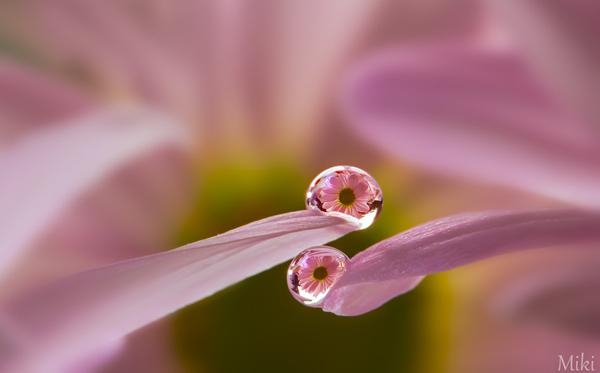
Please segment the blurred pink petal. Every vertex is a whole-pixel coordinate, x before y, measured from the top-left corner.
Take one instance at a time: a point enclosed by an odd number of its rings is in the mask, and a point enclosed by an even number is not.
[[[211,238],[199,241],[171,251],[120,262],[71,276],[21,298],[5,306],[3,316],[21,336],[20,352],[0,360],[14,369],[33,364],[38,367],[75,357],[118,338],[245,278],[267,269],[293,256],[300,250],[336,239],[358,228],[344,220],[307,211],[299,211],[264,219]]]
[[[91,101],[76,90],[59,81],[54,80],[39,73],[16,64],[0,59],[0,145],[3,145],[29,130],[36,125],[48,125],[72,115],[79,114],[91,107]]]
[[[515,323],[511,321],[502,320],[489,316],[475,304],[458,316],[461,323],[454,328],[460,336],[459,340],[453,343],[453,357],[452,361],[454,368],[451,372],[521,373],[558,372],[559,355],[563,356],[566,361],[572,353],[578,358],[582,352],[587,359],[597,355],[600,344],[597,339],[587,338],[545,326],[547,325]]]
[[[103,177],[101,181],[93,184],[70,202],[41,232],[37,232],[32,243],[6,275],[10,282],[10,286],[0,286],[0,301],[26,289],[57,278],[116,261],[157,252],[166,246],[190,196],[190,181],[189,156],[179,144],[165,142],[117,166]]]
[[[59,125],[54,125],[37,131],[6,148],[0,154],[0,177],[3,181],[0,185],[0,248],[0,274],[8,270],[15,260],[32,244],[39,234],[46,230],[69,205],[84,192],[101,181],[114,170],[143,155],[162,146],[172,145],[181,148],[186,142],[180,127],[156,113],[147,110],[119,109],[78,116]]]
[[[195,75],[194,66],[181,60],[172,50],[171,45],[166,43],[144,24],[145,18],[133,9],[129,9],[125,2],[111,1],[89,1],[84,5],[77,1],[67,0],[56,1],[51,7],[45,1],[33,1],[6,5],[3,11],[13,15],[7,22],[17,36],[28,36],[20,42],[33,43],[34,48],[46,58],[63,69],[78,76],[80,80],[110,94],[135,95],[153,103],[163,104],[184,111],[190,108],[193,100],[198,107],[199,84],[192,79]]]
[[[275,51],[273,69],[266,71],[268,78],[273,80],[269,99],[273,114],[270,132],[285,141],[285,145],[297,147],[311,142],[319,129],[318,125],[326,97],[331,93],[329,89],[330,79],[339,65],[364,34],[373,18],[374,11],[381,6],[382,1],[342,0],[321,1],[317,0],[302,1],[273,1],[276,10],[273,31],[278,37],[273,39]]]
[[[137,372],[151,373],[180,372],[178,368],[181,364],[173,350],[172,342],[173,332],[172,324],[167,318],[153,323],[134,332],[125,337],[125,345],[122,351],[107,364],[102,371],[106,373]]]
[[[157,2],[140,4],[120,1],[92,1],[82,4],[76,0],[61,0],[50,5],[42,1],[29,0],[18,4],[5,4],[0,11],[0,20],[21,42],[25,42],[60,69],[70,72],[95,88],[112,94],[129,95],[166,106],[192,120],[208,132],[201,141],[209,138],[237,146],[252,141],[262,147],[266,143],[280,147],[305,147],[316,130],[330,76],[368,25],[374,9],[380,5],[381,0],[280,1],[268,0],[255,4],[237,0],[199,1],[176,0],[165,4]]]
[[[600,341],[591,329],[587,330],[584,320],[591,320],[593,309],[585,310],[586,304],[597,299],[597,289],[593,291],[588,287],[587,300],[582,291],[578,291],[571,286],[583,278],[592,279],[591,269],[597,274],[599,259],[596,245],[580,248],[563,248],[555,250],[537,250],[499,258],[463,268],[457,271],[452,281],[455,289],[452,318],[455,323],[453,337],[453,372],[488,372],[493,373],[510,372],[519,373],[557,371],[559,353],[567,359],[570,354],[580,355],[583,351],[587,357],[597,356]],[[564,304],[560,301],[576,300],[569,295],[558,290],[562,288],[575,290],[575,295],[582,301],[581,306]],[[556,301],[544,309],[539,308],[544,298]],[[569,311],[558,318],[547,317],[556,314],[558,310]],[[577,320],[581,315],[586,318]]]
[[[600,241],[600,213],[572,210],[543,210],[539,211],[528,211],[486,212],[452,216],[427,223],[380,242],[353,257],[347,271],[326,297],[323,309],[341,315],[358,315],[377,308],[390,299],[411,289],[417,284],[421,276],[454,268],[476,261],[513,251],[561,245]]]
[[[372,26],[369,30],[368,42],[373,46],[396,44],[417,38],[421,40],[444,39],[461,39],[478,37],[481,29],[483,3],[479,0],[430,0],[408,1],[384,0],[383,5],[376,10],[376,17]]]
[[[424,47],[406,48],[381,54],[360,64],[350,75],[344,90],[343,108],[349,122],[360,136],[393,155],[423,167],[453,176],[462,176],[477,180],[528,190],[587,207],[600,205],[600,141],[589,129],[577,122],[545,95],[522,64],[512,56],[498,51],[487,51],[473,46],[452,44]]]
[[[56,370],[68,373],[86,373],[101,372],[104,367],[124,351],[125,345],[125,339],[117,339],[97,349],[91,354],[75,362],[71,362],[66,365]]]
[[[500,317],[523,323],[542,325],[546,327],[551,327],[557,331],[565,333],[597,338],[600,334],[600,300],[597,295],[600,290],[600,274],[598,270],[600,258],[595,247],[588,250],[575,250],[568,256],[564,255],[553,263],[547,260],[530,263],[528,270],[525,274],[512,274],[511,278],[496,286],[496,290],[490,293],[493,309]]]
[[[494,15],[501,19],[522,54],[528,58],[535,70],[549,87],[576,111],[583,113],[584,117],[597,126],[600,125],[600,107],[597,101],[597,96],[600,85],[600,45],[597,38],[600,33],[600,2],[593,0],[491,0],[489,2]]]

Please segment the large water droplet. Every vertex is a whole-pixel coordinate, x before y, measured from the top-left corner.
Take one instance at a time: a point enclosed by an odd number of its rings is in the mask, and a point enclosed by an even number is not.
[[[289,289],[294,298],[305,305],[312,307],[319,307],[329,291],[346,270],[349,259],[344,253],[334,248],[327,246],[319,246],[304,250],[297,255],[291,262],[287,272],[287,281]]]
[[[380,213],[383,201],[381,188],[372,176],[357,167],[349,166],[336,166],[323,171],[311,182],[306,195],[306,205],[308,209],[320,211],[333,215],[342,217],[358,225],[359,229],[363,229],[369,227]]]

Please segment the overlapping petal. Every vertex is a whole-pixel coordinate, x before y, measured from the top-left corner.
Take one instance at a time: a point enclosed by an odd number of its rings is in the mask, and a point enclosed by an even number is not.
[[[540,211],[527,211],[485,212],[453,216],[427,223],[380,242],[353,257],[348,270],[327,296],[324,303],[324,310],[342,315],[358,315],[369,311],[378,307],[393,297],[412,289],[424,275],[447,270],[497,255],[520,250],[600,241],[600,213],[575,210],[542,210]]]
[[[600,258],[595,247],[579,250],[573,250],[570,254],[547,258],[531,258],[526,263],[529,269],[524,273],[509,273],[509,278],[501,284],[496,284],[494,290],[489,296],[492,310],[503,319],[507,319],[523,323],[537,325],[581,337],[593,337],[597,338],[600,334],[600,301],[596,295],[600,287],[600,275],[597,269],[600,263]]]
[[[322,103],[330,76],[366,28],[375,8],[381,5],[381,0],[367,2],[359,0],[301,1],[266,1],[253,5],[239,0],[215,1],[174,1],[167,4],[138,4],[134,1],[91,1],[83,6],[79,1],[61,0],[50,6],[42,1],[29,0],[21,3],[0,5],[0,20],[11,33],[7,39],[24,43],[60,69],[70,73],[97,90],[121,96],[129,95],[163,105],[190,118],[206,132],[204,138],[238,146],[251,141],[282,147],[303,147],[310,142],[322,113]]]
[[[0,155],[0,207],[0,274],[9,269],[14,262],[55,220],[73,201],[114,171],[150,152],[171,147],[182,149],[186,141],[180,126],[155,112],[141,109],[116,109],[79,115],[61,123],[45,127],[28,135],[4,149]]]
[[[77,1],[65,0],[58,1],[51,8],[44,2],[34,0],[15,4],[2,4],[3,21],[5,28],[12,32],[11,38],[33,49],[45,60],[78,77],[80,81],[111,94],[140,96],[151,102],[169,105],[182,110],[188,109],[192,99],[198,96],[198,86],[189,80],[194,71],[192,66],[175,54],[171,53],[173,45],[145,27],[144,12],[135,11],[135,6],[121,2],[109,2],[91,1],[84,6]],[[154,7],[149,6],[149,14]]]
[[[595,301],[598,288],[592,289],[598,282],[594,278],[599,259],[596,244],[583,247],[562,247],[555,250],[531,251],[492,260],[458,271],[452,281],[456,290],[453,300],[453,318],[455,332],[451,338],[454,348],[453,371],[460,372],[482,371],[496,373],[509,371],[517,373],[553,371],[558,370],[559,354],[567,361],[572,353],[577,359],[583,353],[588,359],[596,355],[600,343],[595,332],[593,319],[597,317],[597,308],[588,306]]]
[[[521,54],[525,56],[549,88],[574,110],[578,112],[597,128],[600,123],[600,110],[596,98],[600,83],[600,47],[597,40],[600,29],[600,3],[593,0],[556,0],[552,1],[536,0],[490,0],[491,9],[496,17],[501,20],[506,30],[512,37]]]
[[[72,115],[80,114],[92,107],[91,100],[73,87],[68,86],[61,82],[7,60],[0,59],[0,146],[8,143],[30,130],[37,125],[51,125]]]
[[[0,360],[13,369],[33,364],[35,368],[53,366],[118,338],[174,311],[254,274],[258,273],[294,256],[300,250],[333,240],[357,228],[341,218],[331,217],[308,211],[302,211],[280,215],[258,221],[217,236],[170,251],[120,262],[71,276],[14,301],[2,309],[3,320],[12,326],[12,335],[20,335],[17,351]]]
[[[600,141],[591,130],[576,120],[549,97],[520,61],[506,52],[487,50],[472,45],[444,44],[389,51],[367,60],[350,72],[343,94],[343,108],[349,123],[361,137],[400,159],[444,174],[524,189],[587,207],[600,205],[600,197],[597,191],[600,184]]]

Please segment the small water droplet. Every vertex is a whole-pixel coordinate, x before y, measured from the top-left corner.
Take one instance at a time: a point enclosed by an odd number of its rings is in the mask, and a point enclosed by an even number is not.
[[[322,172],[311,182],[306,195],[306,205],[308,209],[324,212],[328,214],[342,217],[358,225],[359,229],[367,228],[372,224],[379,214],[383,205],[382,191],[378,184],[372,176],[357,167],[349,166],[334,166]]]
[[[349,259],[344,253],[334,248],[327,246],[319,246],[304,250],[295,257],[290,264],[287,273],[287,281],[289,289],[294,298],[305,305],[312,307],[319,307],[329,291],[346,270]]]

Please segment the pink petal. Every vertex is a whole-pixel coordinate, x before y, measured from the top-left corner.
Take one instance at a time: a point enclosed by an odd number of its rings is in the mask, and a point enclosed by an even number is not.
[[[337,201],[338,197],[339,197],[339,193],[334,194],[330,194],[325,192],[323,192],[320,197],[320,200],[325,203]]]
[[[528,58],[535,70],[548,86],[575,110],[581,112],[590,123],[597,126],[600,122],[600,108],[597,102],[598,89],[600,85],[600,48],[598,42],[600,31],[600,2],[592,0],[560,0],[556,1],[532,0],[493,0],[489,2],[495,15],[504,22],[507,32],[511,34],[520,52]]]
[[[350,174],[352,175],[348,176],[347,186],[353,189],[354,189],[360,184],[363,179],[362,176],[361,176],[354,174]]]
[[[572,210],[544,210],[540,211],[526,211],[488,212],[453,216],[424,224],[376,244],[352,258],[349,269],[331,291],[324,302],[324,310],[341,315],[358,315],[379,307],[390,299],[411,289],[417,284],[421,277],[432,273],[449,270],[472,262],[513,251],[561,245],[600,241],[600,213]]]
[[[600,342],[590,331],[572,328],[576,323],[557,322],[546,317],[544,313],[552,314],[554,310],[539,310],[534,314],[532,309],[524,312],[529,299],[537,303],[544,290],[558,289],[560,283],[571,284],[573,279],[582,278],[575,273],[581,269],[585,272],[598,262],[597,244],[582,248],[566,248],[554,250],[537,250],[492,260],[459,270],[453,278],[458,282],[453,302],[455,309],[460,310],[456,314],[452,344],[456,347],[452,372],[482,372],[499,373],[508,371],[518,373],[557,371],[559,352],[567,358],[570,353],[584,353],[588,358],[597,353]],[[566,309],[564,304],[555,303],[549,308]],[[562,321],[567,321],[568,317],[562,317]],[[577,313],[570,316],[586,315]],[[554,298],[559,303],[561,298]],[[555,359],[547,358],[555,355]],[[548,295],[553,295],[551,290]]]
[[[74,69],[106,90],[137,94],[156,102],[173,106],[179,111],[202,117],[200,123],[219,124],[205,126],[212,136],[244,142],[253,139],[263,144],[269,140],[277,145],[306,148],[318,128],[323,99],[327,94],[331,76],[352,47],[358,42],[379,2],[366,2],[361,0],[299,1],[284,1],[269,0],[257,5],[238,0],[218,1],[175,1],[168,4],[149,2],[134,5],[118,1],[91,1],[84,6],[77,0],[62,0],[50,6],[42,2],[27,2],[20,6],[1,6],[0,21],[17,35],[26,35],[42,46],[47,57],[65,70]],[[13,17],[14,8],[22,8],[23,12]]]
[[[345,207],[339,203],[335,201],[329,201],[323,203],[323,208],[326,210],[328,210],[332,209],[335,211],[342,211]]]
[[[327,178],[327,183],[330,187],[329,189],[333,190],[336,194],[341,189],[344,187],[343,179],[343,175],[337,174],[336,174]]]
[[[15,17],[21,21],[16,27],[16,33],[31,35],[33,39],[45,47],[45,52],[50,51],[48,58],[67,70],[75,68],[78,72],[98,87],[107,90],[114,90],[140,96],[152,102],[167,105],[171,108],[186,110],[195,102],[195,107],[199,107],[197,77],[195,73],[195,66],[181,60],[173,51],[171,44],[164,43],[160,35],[156,35],[156,30],[149,29],[136,14],[146,12],[132,12],[122,3],[111,1],[90,1],[84,6],[77,1],[60,0],[51,7],[42,2],[28,2],[22,6],[21,13]],[[152,5],[147,5],[148,10],[152,12]]]
[[[185,196],[186,156],[181,145],[164,143],[118,165],[104,177],[102,183],[96,183],[60,213],[43,233],[32,234],[34,243],[28,247],[27,253],[6,277],[10,279],[10,286],[0,286],[0,299],[38,283],[105,263],[145,254],[164,246],[169,227]],[[92,109],[92,103],[78,91],[62,82],[43,75],[26,67],[5,61],[0,61],[0,148],[9,146],[33,133],[41,127],[48,131],[54,126],[62,126],[66,118],[79,116]]]
[[[338,180],[341,187],[342,188],[344,188],[348,186],[349,181],[349,177],[348,173],[344,172],[339,172],[341,173],[336,173],[336,177]]]
[[[39,367],[63,359],[67,359],[118,338],[245,278],[267,269],[296,255],[300,250],[336,239],[357,228],[344,220],[308,211],[300,211],[264,219],[211,238],[199,241],[171,251],[124,261],[68,277],[36,292],[17,300],[4,308],[3,320],[9,320],[13,330],[19,330],[23,341],[20,352],[0,360],[11,367],[22,367],[32,363]]]
[[[383,53],[363,63],[351,73],[345,87],[343,107],[348,121],[361,137],[398,158],[441,173],[524,189],[584,206],[600,206],[600,143],[597,136],[558,108],[545,94],[531,77],[523,65],[513,56],[465,45],[450,44],[438,46],[409,48]]]
[[[370,209],[370,208],[366,202],[359,201],[355,201],[357,202],[353,203],[353,210],[354,208],[357,212],[362,213],[368,212]]]
[[[176,357],[172,347],[172,327],[166,319],[164,322],[159,321],[138,330],[125,338],[125,345],[122,352],[109,362],[108,362],[103,371],[110,372],[138,372],[151,373],[176,372],[179,367],[180,363]]]
[[[366,193],[369,189],[369,185],[365,182],[357,182],[352,188],[355,194],[357,195],[357,199],[364,198],[369,198],[368,193]]]
[[[514,322],[534,324],[565,333],[577,334],[581,336],[594,337],[600,336],[600,301],[596,295],[600,290],[600,276],[598,269],[600,258],[595,247],[587,250],[573,250],[569,253],[555,258],[553,262],[544,258],[529,264],[529,270],[525,273],[511,274],[510,278],[498,285],[490,295],[494,311],[503,318],[508,318]]]
[[[156,113],[145,110],[119,109],[80,116],[36,132],[7,148],[0,155],[0,207],[0,248],[0,274],[10,268],[14,261],[49,225],[54,224],[58,215],[86,190],[95,185],[114,170],[132,160],[160,147],[174,146],[180,149],[185,143],[185,135],[177,125]]]
[[[346,0],[337,0],[321,1],[309,1],[272,1],[270,27],[266,30],[278,38],[270,38],[269,49],[272,54],[270,61],[271,65],[265,76],[272,84],[268,102],[272,105],[269,131],[290,146],[296,147],[310,143],[320,129],[318,125],[332,76],[349,51],[359,43],[374,15],[374,11],[382,5],[378,1]]]
[[[70,115],[79,114],[92,107],[90,100],[75,89],[27,68],[5,60],[0,60],[0,146],[26,132],[36,125],[48,125],[64,119]]]
[[[451,343],[456,347],[453,357],[453,372],[520,373],[557,372],[559,353],[567,360],[572,352],[578,358],[582,352],[587,358],[596,357],[600,344],[597,339],[562,332],[558,330],[537,325],[526,325],[499,320],[483,316],[483,313],[469,312],[466,316],[460,314],[461,324],[454,327],[458,335]],[[549,360],[548,356],[554,357]]]
[[[101,181],[89,187],[52,218],[52,222],[41,232],[34,235],[32,244],[27,246],[17,262],[5,276],[11,286],[0,286],[0,300],[37,285],[71,274],[117,261],[160,251],[168,244],[175,224],[179,224],[182,211],[190,196],[190,184],[189,156],[178,143],[166,143],[148,150],[132,159],[124,161],[104,176]]]
[[[99,371],[123,352],[125,345],[124,339],[119,339],[99,348],[92,354],[74,363],[70,363],[66,366],[60,367],[60,370],[69,373],[94,372]]]

